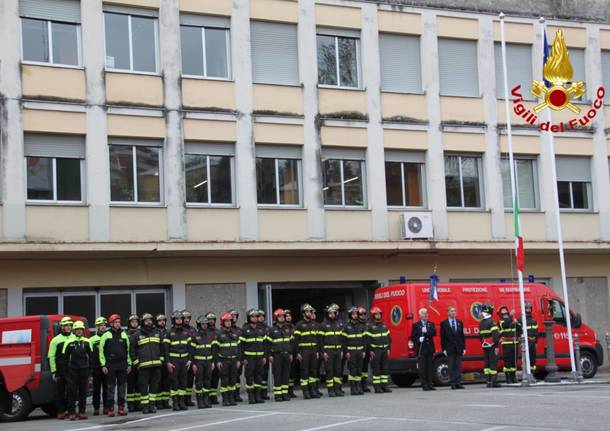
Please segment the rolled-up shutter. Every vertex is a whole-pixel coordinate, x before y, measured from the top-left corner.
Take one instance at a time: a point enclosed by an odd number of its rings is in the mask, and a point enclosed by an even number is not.
[[[235,156],[235,148],[234,144],[224,143],[217,143],[195,142],[185,142],[185,153],[188,154],[213,155],[222,156]]]
[[[456,96],[479,97],[477,51],[477,45],[476,41],[439,38],[438,43],[440,91],[440,96]]]
[[[108,142],[110,146],[111,145],[139,146],[143,146],[162,147],[164,141],[156,139],[145,139],[123,138],[109,138]]]
[[[203,15],[181,14],[180,17],[180,24],[183,25],[203,27],[228,28],[230,27],[230,19],[227,17],[223,17]]]
[[[24,152],[25,156],[43,157],[72,158],[85,159],[85,136],[59,135],[33,134],[25,134],[24,139]]]
[[[332,159],[355,160],[365,160],[366,154],[364,149],[348,148],[327,148],[322,148],[322,160]]]
[[[419,36],[406,36],[390,34],[380,34],[379,39],[381,75],[381,85],[382,91],[412,93],[422,93],[420,50]]]
[[[573,69],[573,76],[571,82],[586,81],[585,70],[585,48],[568,48],[570,61]]]
[[[80,0],[19,0],[19,12],[21,17],[41,19],[64,22],[80,23],[81,19]]]
[[[424,163],[425,163],[425,152],[421,151],[412,151],[390,150],[385,150],[385,161],[396,162]]]
[[[557,181],[568,181],[591,182],[591,157],[575,156],[557,156],[556,161]]]
[[[609,89],[605,91],[604,103],[605,105],[610,103],[610,51],[606,50],[602,50],[601,55],[601,59],[603,83],[605,89]]]
[[[252,21],[251,26],[251,38],[253,82],[258,83],[263,83],[295,85],[299,84],[297,46],[297,25]]]
[[[509,98],[511,89],[518,85],[525,89],[529,88],[532,83],[532,56],[531,45],[513,44],[506,44],[508,86]],[[501,43],[495,43],[494,49],[495,61],[496,93],[497,97],[504,98],[503,67],[502,62],[501,47]],[[523,91],[524,95],[526,99],[532,99],[535,97],[528,91]]]
[[[256,144],[255,151],[256,157],[267,158],[294,159],[301,159],[301,146],[264,145]]]

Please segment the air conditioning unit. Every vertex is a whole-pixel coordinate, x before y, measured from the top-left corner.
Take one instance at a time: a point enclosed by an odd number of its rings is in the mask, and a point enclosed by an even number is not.
[[[433,238],[433,233],[432,216],[431,212],[407,212],[405,213],[401,213],[400,217],[401,223],[401,235],[403,239],[422,239]]]

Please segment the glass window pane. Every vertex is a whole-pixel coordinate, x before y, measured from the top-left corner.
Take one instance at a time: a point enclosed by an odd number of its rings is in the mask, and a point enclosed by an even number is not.
[[[160,202],[159,164],[159,148],[142,146],[136,148],[136,156],[138,184],[138,202]]]
[[[257,202],[260,204],[277,204],[276,185],[275,159],[269,158],[257,158],[256,161],[257,183]]]
[[[134,201],[133,158],[132,147],[128,146],[109,145],[110,165],[111,197],[111,201]]]
[[[326,85],[337,85],[337,69],[335,43],[335,37],[329,36],[317,35],[317,49],[318,71],[318,78],[319,84]]]
[[[57,158],[56,163],[57,200],[66,201],[82,201],[81,192],[81,170],[80,172],[81,163],[81,159],[65,158]]]
[[[570,195],[570,182],[564,181],[558,181],[558,188],[559,208],[570,208],[572,207]]]
[[[358,76],[357,53],[357,40],[352,38],[343,38],[338,38],[339,56],[340,85],[348,87],[358,87]]]
[[[227,40],[228,30],[205,28],[206,54],[207,76],[211,77],[228,78]]]
[[[533,161],[530,160],[519,159],[515,161],[516,165],[517,182],[519,193],[519,202],[520,208],[528,209],[532,209],[536,208],[535,189],[534,178]]]
[[[577,209],[588,209],[589,207],[588,201],[587,182],[572,182],[573,207]]]
[[[22,26],[23,60],[25,61],[50,62],[49,51],[48,28],[48,22],[45,21],[22,18]]]
[[[200,203],[208,203],[208,186],[207,163],[207,158],[203,155],[197,155],[185,154],[185,168],[186,196],[187,202]]]
[[[362,175],[362,161],[346,161],[344,161],[344,183],[345,205],[357,205],[361,206],[364,205]]]
[[[136,313],[140,316],[145,313],[149,313],[155,316],[162,313],[165,313],[165,292],[157,292],[155,293],[136,293]]]
[[[406,202],[407,206],[423,206],[422,197],[421,170],[422,164],[416,163],[404,163],[405,181]]]
[[[132,16],[132,20],[131,27],[132,31],[133,71],[156,72],[155,32],[154,27],[155,23],[155,19]]]
[[[512,194],[510,174],[509,165],[509,159],[501,159],[501,170],[503,190],[503,194],[504,208],[507,209],[512,209],[513,206],[512,201]]]
[[[462,205],[459,172],[459,157],[455,156],[445,156],[445,178],[447,206],[450,207],[461,207]]]
[[[464,195],[464,207],[480,207],[480,194],[479,185],[478,162],[478,158],[468,157],[461,157],[462,171],[462,176]]]
[[[100,312],[102,316],[109,316],[112,314],[118,314],[121,318],[121,323],[123,327],[126,327],[128,323],[127,319],[132,312],[131,303],[131,293],[105,293],[100,295]]]
[[[38,315],[59,314],[59,300],[58,296],[52,295],[47,296],[34,296],[25,298],[25,315]]]
[[[278,169],[280,193],[280,204],[299,205],[299,184],[298,161],[294,159],[278,159]]]
[[[233,202],[232,198],[231,157],[223,156],[210,156],[210,163],[211,193],[212,203],[220,203],[229,204]]]
[[[85,317],[87,321],[85,327],[94,327],[96,315],[96,299],[95,295],[79,295],[69,296],[63,295],[63,310],[64,314],[67,314]]]
[[[53,63],[57,64],[72,65],[78,65],[78,47],[77,36],[78,26],[73,24],[58,23],[54,22],[52,26]]]
[[[181,45],[182,67],[182,73],[186,75],[204,76],[203,55],[202,29],[199,27],[181,26]]]
[[[35,200],[53,200],[53,183],[52,162],[52,158],[34,157],[27,157],[27,198]]]
[[[342,205],[342,192],[341,183],[340,160],[328,159],[323,162],[323,181],[324,203],[326,205]]]
[[[386,189],[387,199],[387,205],[394,206],[403,206],[402,180],[401,169],[401,162],[385,162]]]
[[[128,23],[128,16],[119,14],[105,13],[105,29],[106,51],[106,67],[116,69],[130,70],[129,32]]]

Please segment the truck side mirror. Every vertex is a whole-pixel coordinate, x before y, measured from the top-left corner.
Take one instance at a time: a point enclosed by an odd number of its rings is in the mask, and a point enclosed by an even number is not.
[[[582,318],[580,313],[576,313],[571,316],[572,318],[571,322],[573,328],[580,328],[582,324]]]

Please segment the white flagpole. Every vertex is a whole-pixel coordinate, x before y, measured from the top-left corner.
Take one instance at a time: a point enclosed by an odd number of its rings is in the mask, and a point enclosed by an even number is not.
[[[552,190],[554,195],[555,213],[555,220],[559,252],[561,276],[563,296],[566,314],[566,321],[569,345],[570,360],[571,364],[572,377],[576,377],[576,369],[572,328],[568,294],[563,242],[560,216],[560,212],[558,196],[558,190],[554,141],[554,137],[549,127],[548,135],[549,139],[552,177],[553,185]],[[542,28],[543,40],[544,45],[544,35],[546,31],[545,19],[542,16],[539,20]],[[552,118],[551,111],[547,106],[546,110],[547,116],[547,121],[552,125]]]
[[[504,94],[505,102],[505,113],[507,132],[507,138],[509,157],[511,188],[513,207],[513,211],[518,211],[514,204],[518,202],[518,195],[516,189],[516,177],[513,153],[511,120],[509,102],[509,96],[507,72],[506,45],[505,37],[504,14],[501,12],[499,16],[500,22],[501,46]],[[522,326],[525,342],[528,343],[527,321],[526,317],[523,276],[523,272],[518,267],[518,278]],[[526,344],[525,353],[525,364],[522,364],[522,368],[525,372],[523,378],[524,383],[531,381],[531,370],[530,363],[529,346]],[[515,232],[515,257],[518,254],[519,240],[517,236],[517,232]],[[521,230],[519,214],[514,214],[517,218],[516,222],[520,232]]]

